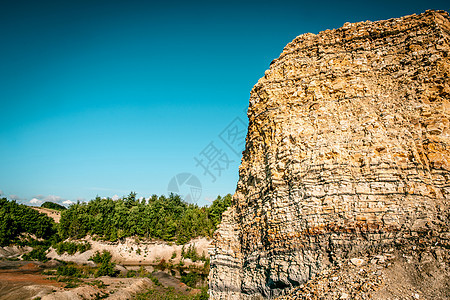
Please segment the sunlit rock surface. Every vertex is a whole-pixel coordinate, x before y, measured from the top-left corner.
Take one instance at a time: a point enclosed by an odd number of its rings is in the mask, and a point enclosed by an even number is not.
[[[339,29],[301,35],[288,44],[251,91],[248,113],[249,124],[234,204],[224,215],[223,221],[215,235],[214,247],[211,251],[210,293],[213,299],[246,299],[273,298],[309,281],[315,275],[356,254],[426,240],[438,246],[449,246],[449,201],[450,141],[449,132],[450,94],[450,23],[448,13],[441,11],[428,11],[422,14],[375,22],[346,23]]]

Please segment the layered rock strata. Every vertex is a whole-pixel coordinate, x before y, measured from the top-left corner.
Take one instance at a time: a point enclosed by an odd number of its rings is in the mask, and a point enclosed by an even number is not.
[[[233,206],[227,211],[215,236],[214,247],[211,252],[210,293],[213,299],[247,299],[272,298],[308,281],[317,274],[354,254],[426,240],[443,247],[449,247],[450,151],[449,121],[450,107],[450,23],[448,13],[441,11],[428,11],[422,14],[375,22],[346,23],[342,28],[300,35],[285,47],[280,57],[272,62],[270,68],[252,89],[248,111],[249,127]]]

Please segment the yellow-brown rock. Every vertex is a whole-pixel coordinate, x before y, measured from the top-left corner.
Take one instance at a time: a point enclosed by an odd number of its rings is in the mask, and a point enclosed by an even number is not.
[[[302,34],[288,44],[251,91],[248,113],[249,127],[233,206],[227,211],[215,236],[214,248],[211,253],[210,292],[213,299],[247,299],[270,298],[286,293],[291,288],[307,282],[316,274],[351,255],[372,249],[413,242],[417,236],[449,246],[450,152],[449,120],[450,110],[450,23],[448,13],[441,11],[428,11],[422,14],[375,22],[346,23],[342,28],[311,34]]]

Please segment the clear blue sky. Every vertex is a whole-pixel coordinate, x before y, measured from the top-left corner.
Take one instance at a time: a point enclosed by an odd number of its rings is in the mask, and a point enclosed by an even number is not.
[[[341,27],[346,22],[384,19],[422,12],[430,8],[449,10],[450,1],[252,1],[108,1],[37,1],[5,0],[0,6],[0,193],[21,202],[37,205],[46,200],[61,202],[93,199],[96,195],[104,197],[122,196],[136,190],[138,197],[168,193],[168,183],[179,173],[191,173],[201,182],[202,190],[198,203],[202,205],[219,194],[233,193],[238,179],[238,167],[242,155],[232,152],[240,147],[232,133],[241,130],[247,121],[245,112],[250,90],[287,43],[300,34]],[[206,174],[193,158],[206,159],[214,154],[213,150],[219,150]]]

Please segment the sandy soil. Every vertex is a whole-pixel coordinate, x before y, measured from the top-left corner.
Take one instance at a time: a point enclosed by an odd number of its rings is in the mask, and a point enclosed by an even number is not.
[[[116,300],[131,299],[137,294],[145,291],[150,288],[166,288],[171,287],[175,292],[183,294],[194,294],[200,291],[196,289],[190,289],[178,279],[163,272],[157,272],[152,275],[159,280],[163,287],[158,287],[148,278],[123,278],[101,277],[97,278],[83,279],[83,283],[78,287],[69,289],[64,288],[65,283],[48,280],[46,275],[41,275],[42,270],[53,265],[51,263],[47,263],[16,261],[0,261],[0,300],[27,300],[39,297],[43,300],[95,299],[98,297],[103,297]]]
[[[73,289],[62,289],[50,294],[43,296],[42,300],[91,299],[95,299],[100,296],[102,296],[106,299],[130,299],[138,293],[142,292],[155,285],[153,283],[149,278],[122,278],[100,277],[100,278],[84,280],[85,284]],[[95,283],[99,282],[103,282],[104,286],[100,288]]]
[[[46,257],[67,261],[71,261],[81,264],[93,264],[88,259],[97,251],[108,250],[112,255],[113,262],[123,265],[152,265],[156,264],[163,259],[167,262],[171,261],[174,264],[178,264],[181,258],[182,245],[170,244],[164,242],[154,241],[136,240],[133,238],[128,238],[121,242],[113,243],[101,241],[95,241],[90,238],[82,239],[89,242],[92,246],[91,250],[73,255],[64,254],[59,256],[53,248]],[[186,250],[190,245],[194,245],[197,252],[200,255],[204,253],[207,258],[211,240],[206,238],[197,238],[184,245]],[[199,261],[194,263],[188,259],[184,259],[185,265],[195,265],[200,267],[204,264]],[[176,257],[172,260],[172,256],[175,251]]]
[[[50,217],[57,223],[61,222],[60,221],[61,216],[61,212],[57,210],[49,209],[48,208],[36,207],[30,206],[31,208],[36,210],[41,213],[43,213]]]
[[[386,268],[383,271],[385,281],[382,288],[372,295],[374,299],[380,300],[389,299],[450,299],[450,266],[448,262],[449,255],[448,250],[435,249],[434,251],[428,251],[417,253],[399,254],[397,258]]]
[[[50,280],[40,273],[43,269],[55,267],[56,261],[52,260],[46,263],[0,260],[0,300],[19,300],[40,297],[45,300],[88,299],[94,299],[98,296],[107,296],[107,299],[130,299],[137,293],[143,292],[150,288],[159,288],[149,278],[118,278],[104,277],[82,280],[86,283],[76,288],[64,289],[65,284]],[[84,239],[92,244],[92,249],[83,253],[58,255],[53,248],[46,257],[66,261],[70,261],[80,264],[87,264],[95,266],[94,262],[87,260],[97,251],[107,250],[111,252],[114,262],[118,263],[123,274],[132,269],[137,269],[141,266],[145,266],[149,271],[153,271],[153,266],[159,263],[162,259],[173,264],[178,264],[181,258],[182,245],[170,244],[164,242],[140,240],[128,238],[121,242],[114,243],[99,241],[95,241],[90,238]],[[180,294],[194,294],[200,291],[196,289],[190,289],[178,279],[164,272],[157,272],[153,274],[165,288],[170,287]],[[207,258],[211,240],[204,238],[198,238],[184,245],[186,250],[192,244],[200,256],[203,252]],[[19,248],[14,246],[0,248],[0,257],[18,257],[32,248]],[[184,266],[194,265],[199,267],[203,266],[203,262],[193,262],[188,259],[184,259]],[[106,286],[98,287],[99,280]],[[175,258],[172,257],[175,252]]]

